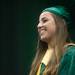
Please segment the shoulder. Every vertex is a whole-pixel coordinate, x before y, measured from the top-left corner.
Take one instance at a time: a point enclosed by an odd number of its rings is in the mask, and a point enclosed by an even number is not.
[[[61,59],[60,64],[61,64],[65,65],[66,63],[70,64],[72,60],[72,59],[75,55],[75,45],[74,44],[70,44],[65,47],[65,51]]]
[[[70,55],[68,56],[73,55],[71,56],[75,55],[75,44],[71,43],[66,46],[65,47],[65,51],[64,55]]]
[[[75,56],[75,44],[71,43],[69,45],[68,43],[66,47],[65,45],[65,51],[62,57],[62,61],[65,60],[67,62],[72,60],[73,56]]]
[[[69,46],[65,47],[65,51],[61,59],[60,63],[62,64],[66,64],[66,63],[70,64],[72,60],[75,55],[75,45],[67,45]]]
[[[75,75],[75,70],[74,72],[75,66],[74,67],[75,57],[75,45],[71,44],[73,45],[69,45],[65,47],[66,51],[62,57],[59,65],[58,75]]]

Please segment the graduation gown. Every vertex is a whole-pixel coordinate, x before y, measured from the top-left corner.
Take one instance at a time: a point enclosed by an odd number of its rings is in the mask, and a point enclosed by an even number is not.
[[[65,49],[67,49],[62,58],[58,68],[58,74],[56,75],[75,75],[75,46],[71,45],[72,46],[69,46]]]

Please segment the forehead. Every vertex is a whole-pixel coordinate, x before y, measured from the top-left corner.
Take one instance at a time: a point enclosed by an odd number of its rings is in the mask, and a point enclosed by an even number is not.
[[[42,13],[41,13],[39,17],[40,19],[44,17],[51,18],[52,17],[52,13],[48,12],[44,12]]]

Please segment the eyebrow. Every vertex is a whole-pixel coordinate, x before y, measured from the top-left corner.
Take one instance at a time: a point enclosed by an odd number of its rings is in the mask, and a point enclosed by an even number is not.
[[[41,17],[43,18],[39,19],[39,21],[42,20],[48,19],[45,17]]]

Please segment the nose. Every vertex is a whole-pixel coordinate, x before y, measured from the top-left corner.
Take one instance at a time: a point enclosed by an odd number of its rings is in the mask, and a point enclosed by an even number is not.
[[[39,29],[44,26],[43,25],[42,22],[41,24],[40,22],[37,26],[38,30]]]

